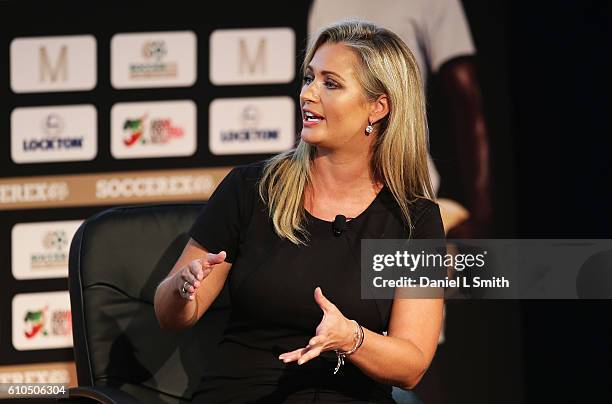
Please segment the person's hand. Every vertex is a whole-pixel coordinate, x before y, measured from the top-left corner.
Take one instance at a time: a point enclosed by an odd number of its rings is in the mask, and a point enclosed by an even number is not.
[[[486,237],[489,233],[490,222],[491,218],[490,213],[483,209],[478,211],[471,212],[469,218],[450,229],[447,233],[447,239],[460,239],[481,238]]]
[[[209,275],[213,269],[215,265],[224,262],[226,255],[226,251],[222,251],[217,254],[207,253],[205,257],[194,260],[175,274],[175,286],[178,290],[181,297],[188,300],[194,300],[196,291],[201,284],[201,281]]]
[[[355,327],[353,322],[345,317],[336,306],[323,295],[320,287],[316,287],[314,297],[316,302],[323,311],[323,317],[316,329],[316,335],[311,338],[307,346],[293,351],[284,353],[278,357],[286,363],[296,361],[300,365],[320,355],[322,352],[336,349],[346,351],[352,349],[354,342],[354,335]]]
[[[447,239],[454,239],[487,238],[489,235],[492,217],[492,208],[490,199],[487,193],[474,191],[474,195],[467,208],[469,212],[468,219],[452,227],[447,233]]]
[[[438,198],[437,201],[439,207],[443,225],[445,233],[448,234],[450,230],[451,230],[467,220],[470,215],[466,208],[460,204],[456,201],[450,199],[444,198]]]

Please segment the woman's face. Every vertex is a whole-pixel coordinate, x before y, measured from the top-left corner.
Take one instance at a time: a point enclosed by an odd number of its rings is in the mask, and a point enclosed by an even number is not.
[[[370,106],[366,99],[362,88],[356,78],[356,69],[360,68],[358,58],[349,48],[342,44],[325,44],[319,47],[307,68],[300,96],[302,110],[303,126],[301,137],[307,143],[332,149],[336,149],[344,146],[353,140],[363,140],[365,128],[368,124]]]

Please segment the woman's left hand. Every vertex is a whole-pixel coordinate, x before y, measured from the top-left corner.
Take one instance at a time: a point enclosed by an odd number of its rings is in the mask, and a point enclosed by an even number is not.
[[[320,287],[316,287],[314,297],[316,302],[323,311],[323,317],[316,329],[316,335],[311,338],[307,346],[293,351],[284,353],[278,357],[286,363],[296,361],[300,365],[320,355],[321,352],[338,349],[344,351],[350,350],[354,344],[354,336],[355,326],[353,322],[345,317],[335,305],[324,296]]]

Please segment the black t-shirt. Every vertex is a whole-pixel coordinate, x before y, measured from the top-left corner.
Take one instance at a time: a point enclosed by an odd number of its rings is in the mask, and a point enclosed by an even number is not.
[[[303,399],[310,402],[317,397],[322,400],[391,402],[391,386],[379,383],[370,378],[348,360],[335,376],[336,355],[331,350],[302,365],[292,362],[286,364],[277,358],[282,353],[306,346],[322,318],[322,311],[314,300],[314,289],[320,285],[324,294],[348,319],[354,319],[369,330],[379,333],[387,330],[392,300],[360,299],[360,239],[393,238],[407,238],[408,233],[402,221],[400,209],[385,186],[363,213],[346,223],[345,229],[340,237],[334,236],[331,223],[308,214],[306,227],[310,234],[308,246],[299,246],[278,237],[258,192],[258,181],[261,177],[264,162],[235,167],[219,185],[190,230],[190,236],[209,251],[215,253],[226,250],[226,261],[233,264],[228,277],[232,308],[230,319],[219,347],[221,361],[214,366],[215,371],[205,375],[200,394],[195,397],[203,402],[297,402]],[[428,200],[420,199],[411,206],[412,238],[445,238],[438,205]]]

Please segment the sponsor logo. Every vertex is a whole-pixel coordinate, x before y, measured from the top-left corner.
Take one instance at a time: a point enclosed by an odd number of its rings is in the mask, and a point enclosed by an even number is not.
[[[232,154],[246,154],[273,153],[283,151],[293,147],[295,142],[294,123],[294,101],[288,97],[263,97],[259,98],[225,99],[214,100],[210,106],[209,146],[212,153],[217,155]]]
[[[295,73],[295,32],[290,28],[265,28],[263,29],[230,29],[216,30],[211,35],[210,72],[210,81],[216,85],[259,84],[289,83],[293,80]]]
[[[13,345],[17,350],[47,349],[72,347],[72,329],[70,305],[68,291],[54,292],[19,294],[14,297],[12,305]]]
[[[230,171],[231,167],[210,167],[203,168],[125,172],[68,175],[58,176],[30,177],[25,184],[22,178],[0,178],[0,210],[101,205],[101,204],[146,203],[173,201],[206,200],[218,184]]]
[[[96,197],[100,199],[132,198],[133,197],[154,197],[174,195],[189,195],[205,193],[214,187],[210,177],[206,176],[172,176],[168,177],[156,177],[124,178],[120,179],[116,178],[102,179],[96,182]]]
[[[69,196],[69,188],[67,183],[63,182],[30,182],[32,183],[14,184],[0,184],[0,204],[19,203],[42,202],[63,201]]]
[[[11,43],[11,87],[15,93],[63,91],[91,90],[95,87],[97,71],[96,50],[96,39],[90,35],[71,36],[16,38]]]
[[[167,54],[167,47],[165,41],[161,40],[156,41],[146,41],[143,46],[142,55],[145,60],[143,63],[131,63],[129,66],[129,77],[132,79],[136,79],[158,77],[176,77],[177,73],[177,63],[173,62],[168,62],[162,61]]]
[[[27,339],[32,339],[39,335],[47,337],[50,336],[59,336],[64,337],[70,334],[71,330],[71,323],[70,310],[55,310],[49,313],[49,306],[45,306],[37,310],[29,310],[27,311],[23,320],[24,324],[24,334]]]
[[[97,115],[95,107],[91,105],[78,105],[76,106],[46,107],[28,107],[15,109],[11,115],[11,157],[17,163],[27,163],[92,160],[97,155]]]
[[[182,31],[180,32],[163,32],[119,34],[115,35],[111,41],[112,64],[111,69],[111,80],[113,87],[120,88],[189,86],[194,85],[196,78],[196,35],[190,31]]]
[[[62,230],[45,233],[43,240],[43,245],[47,250],[51,250],[52,252],[33,254],[31,256],[31,267],[35,268],[61,266],[66,266],[68,257],[65,251],[68,242],[66,232]]]
[[[59,54],[54,67],[48,56],[47,47],[43,46],[39,47],[39,60],[40,82],[44,82],[48,81],[53,82],[62,81],[66,82],[68,78],[67,55],[67,48],[65,45],[60,47]]]
[[[179,138],[184,135],[184,131],[182,127],[173,125],[172,120],[168,118],[162,119],[153,119],[149,124],[147,113],[139,118],[131,119],[127,119],[124,123],[123,127],[125,135],[123,138],[123,144],[129,147],[135,144],[167,144],[174,138]],[[147,135],[145,137],[145,127],[148,126]]]
[[[67,277],[68,273],[68,263],[70,242],[82,221],[60,221],[61,222],[26,223],[16,224],[12,230],[12,271],[14,278],[19,280],[28,279]]]
[[[42,122],[42,130],[50,137],[42,138],[32,138],[23,140],[23,151],[32,151],[40,149],[46,150],[82,148],[84,137],[59,137],[63,133],[64,123],[60,115],[51,112]]]
[[[63,120],[59,114],[55,113],[50,113],[44,118],[42,125],[43,131],[49,136],[57,136],[61,134],[65,126]]]
[[[77,383],[75,366],[73,362],[58,362],[56,363],[46,363],[24,364],[4,366],[0,366],[0,383],[8,384],[11,383],[55,383],[68,384],[74,387]],[[0,395],[0,398],[7,398],[7,397]]]
[[[259,128],[258,125],[261,119],[261,111],[256,105],[247,105],[243,110],[240,119],[243,129],[225,130],[220,133],[222,143],[258,141],[278,141],[280,133],[280,130],[275,128]]]
[[[76,138],[53,138],[31,139],[23,141],[23,150],[27,152],[29,151],[42,150],[75,149],[81,149],[83,145],[83,137]]]
[[[187,156],[192,155],[196,149],[196,111],[195,104],[191,101],[168,101],[166,102],[127,103],[114,104],[111,112],[112,126],[111,151],[116,159],[132,158]]]

